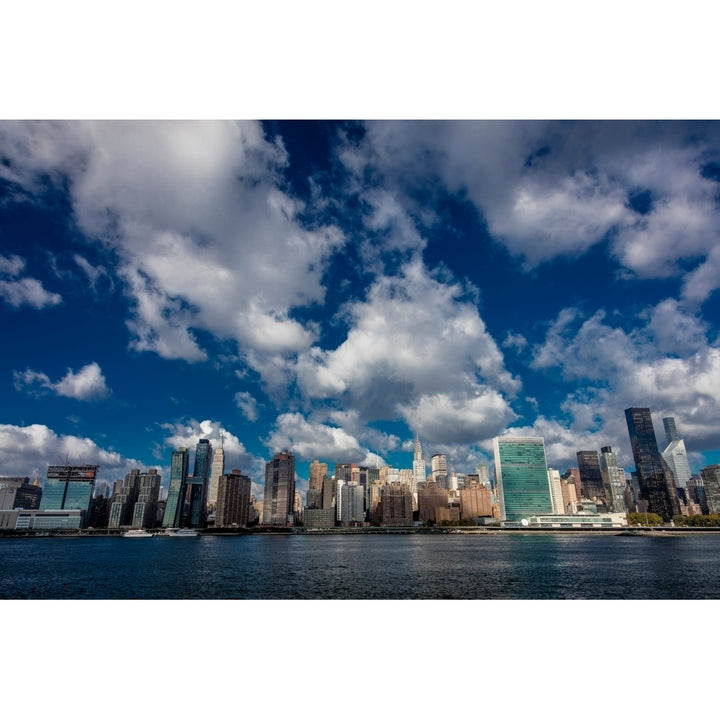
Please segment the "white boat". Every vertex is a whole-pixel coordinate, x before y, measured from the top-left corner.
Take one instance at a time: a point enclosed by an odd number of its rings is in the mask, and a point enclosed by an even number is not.
[[[152,534],[143,529],[131,529],[122,533],[122,537],[141,538],[145,537],[150,538],[154,536]]]
[[[197,529],[187,528],[168,528],[165,534],[169,537],[198,537],[200,533]]]

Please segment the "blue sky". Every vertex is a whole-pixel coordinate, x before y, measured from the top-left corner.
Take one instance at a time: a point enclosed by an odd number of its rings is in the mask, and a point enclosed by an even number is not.
[[[240,468],[262,486],[264,462],[283,447],[295,452],[304,490],[310,461],[380,463],[411,468],[413,437],[419,432],[426,456],[444,451],[453,470],[464,473],[491,459],[491,438],[505,432],[544,436],[549,465],[562,471],[575,465],[575,451],[611,444],[627,470],[633,467],[623,410],[632,405],[650,406],[662,446],[662,416],[673,415],[686,442],[694,471],[720,459],[720,349],[717,336],[720,313],[720,126],[717,122],[510,121],[20,121],[0,120],[0,317],[5,337],[0,370],[0,474],[44,476],[47,464],[66,459],[100,464],[100,478],[112,482],[133,467],[159,467],[166,477],[171,449],[225,432],[227,468]]]

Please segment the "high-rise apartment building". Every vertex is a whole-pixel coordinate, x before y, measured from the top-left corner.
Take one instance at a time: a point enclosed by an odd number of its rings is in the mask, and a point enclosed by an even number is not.
[[[426,482],[426,486],[418,491],[418,517],[420,522],[435,522],[437,514],[436,512],[437,508],[448,508],[449,500],[448,490],[437,485],[433,480]]]
[[[249,522],[251,487],[251,481],[249,477],[243,475],[239,469],[234,469],[228,474],[222,474],[219,480],[215,520],[215,527],[230,527],[234,526],[245,527]]]
[[[155,526],[158,513],[158,507],[161,479],[161,477],[156,469],[153,468],[144,473],[139,474],[137,482],[137,497],[132,511],[131,524],[132,528],[151,528]]]
[[[584,498],[605,502],[605,497],[598,455],[597,451],[578,451],[576,454],[583,492]]]
[[[481,517],[492,517],[492,495],[491,491],[481,484],[477,484],[464,488],[459,491],[460,506],[460,516],[462,520],[469,520]]]
[[[701,469],[701,476],[704,489],[705,500],[709,513],[714,514],[720,514],[720,464],[714,464]]]
[[[292,525],[294,521],[293,512],[293,506],[295,495],[295,457],[287,449],[276,454],[272,460],[266,464],[263,516],[263,524],[267,525],[284,526]]]
[[[208,488],[207,507],[210,512],[216,509],[217,502],[219,479],[225,472],[224,435],[220,432],[220,443],[218,448],[214,451]]]
[[[616,455],[612,450],[612,446],[603,446],[601,450],[599,459],[601,474],[605,495],[609,502],[611,512],[627,512],[627,506],[625,497],[627,488],[624,468],[618,467],[617,462]]]
[[[554,514],[566,514],[566,507],[563,496],[561,480],[559,470],[548,468],[548,479],[550,487],[551,497]]]
[[[328,473],[328,464],[319,462],[316,458],[310,465],[309,485],[308,486],[309,490],[319,491],[322,492],[323,487],[323,483]]]
[[[494,451],[496,484],[500,509],[500,519],[504,521],[517,522],[533,515],[552,514],[553,507],[543,438],[533,437],[507,437],[494,437]]]
[[[202,437],[196,446],[193,475],[187,478],[186,483],[188,490],[188,514],[181,524],[194,528],[204,527],[206,523],[207,511],[207,497],[209,480],[211,469],[212,445],[208,439]]]
[[[384,526],[411,526],[413,522],[412,497],[412,493],[408,487],[397,482],[390,483],[381,487],[380,512],[380,524]]]
[[[87,465],[75,466],[66,465],[62,466],[48,466],[47,477],[40,503],[40,510],[81,510],[83,514],[82,525],[86,525],[93,493],[94,484],[99,466],[93,465]]]
[[[659,515],[668,523],[674,515],[680,514],[680,507],[672,471],[658,449],[650,408],[632,407],[625,410],[625,413],[641,496],[646,503],[648,511]]]
[[[180,527],[181,519],[184,508],[188,474],[189,456],[187,449],[183,447],[173,451],[171,458],[170,481],[162,523],[162,527],[167,528]]]
[[[673,473],[675,483],[678,488],[685,489],[692,474],[689,463],[684,441],[679,435],[674,418],[669,417],[663,419],[664,428],[666,433],[667,442],[667,446],[662,453],[662,457],[669,466]]]
[[[365,522],[365,490],[359,482],[352,481],[341,486],[341,515],[340,520],[343,525],[352,525]]]

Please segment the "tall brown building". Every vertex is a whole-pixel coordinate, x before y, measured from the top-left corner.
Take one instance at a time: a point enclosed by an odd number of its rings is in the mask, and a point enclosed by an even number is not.
[[[266,464],[265,487],[263,509],[263,524],[272,525],[285,527],[294,523],[295,477],[295,458],[293,454],[286,450],[275,455],[271,461]]]
[[[459,491],[460,499],[460,516],[462,520],[469,520],[478,517],[492,517],[492,496],[491,492],[481,485],[473,485]]]
[[[235,469],[229,474],[221,475],[218,481],[218,487],[215,526],[220,527],[238,526],[243,527],[248,524],[249,518],[251,487],[251,478],[242,475],[240,470]]]
[[[328,473],[328,463],[321,463],[316,459],[310,464],[309,489],[322,492],[323,487],[323,483]]]
[[[438,486],[435,481],[431,480],[426,483],[426,486],[418,491],[418,500],[419,520],[422,522],[435,522],[436,518],[436,508],[448,508],[448,490]]]
[[[391,483],[382,487],[380,504],[381,512],[381,525],[388,526],[411,526],[413,522],[413,517],[412,504],[413,498],[412,493],[407,486],[399,483]]]

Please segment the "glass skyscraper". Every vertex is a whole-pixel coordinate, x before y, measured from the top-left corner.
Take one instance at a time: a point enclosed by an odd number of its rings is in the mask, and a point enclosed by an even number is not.
[[[187,478],[187,484],[189,488],[189,512],[186,522],[190,527],[201,527],[205,525],[208,487],[211,467],[212,446],[207,438],[199,439],[196,449],[193,475]]]
[[[44,485],[39,510],[83,510],[82,524],[86,524],[89,513],[95,481],[99,467],[95,465],[72,466],[66,465],[62,466],[49,466],[47,472],[47,479]]]
[[[187,448],[180,448],[173,452],[171,458],[170,481],[162,525],[164,527],[179,527],[185,499],[189,458]]]
[[[647,502],[647,510],[661,516],[668,523],[673,516],[680,513],[680,507],[672,471],[660,454],[649,408],[632,407],[625,410],[625,413],[641,496]]]
[[[531,437],[510,437],[494,438],[495,475],[502,521],[516,522],[533,515],[554,513],[543,438]]]

